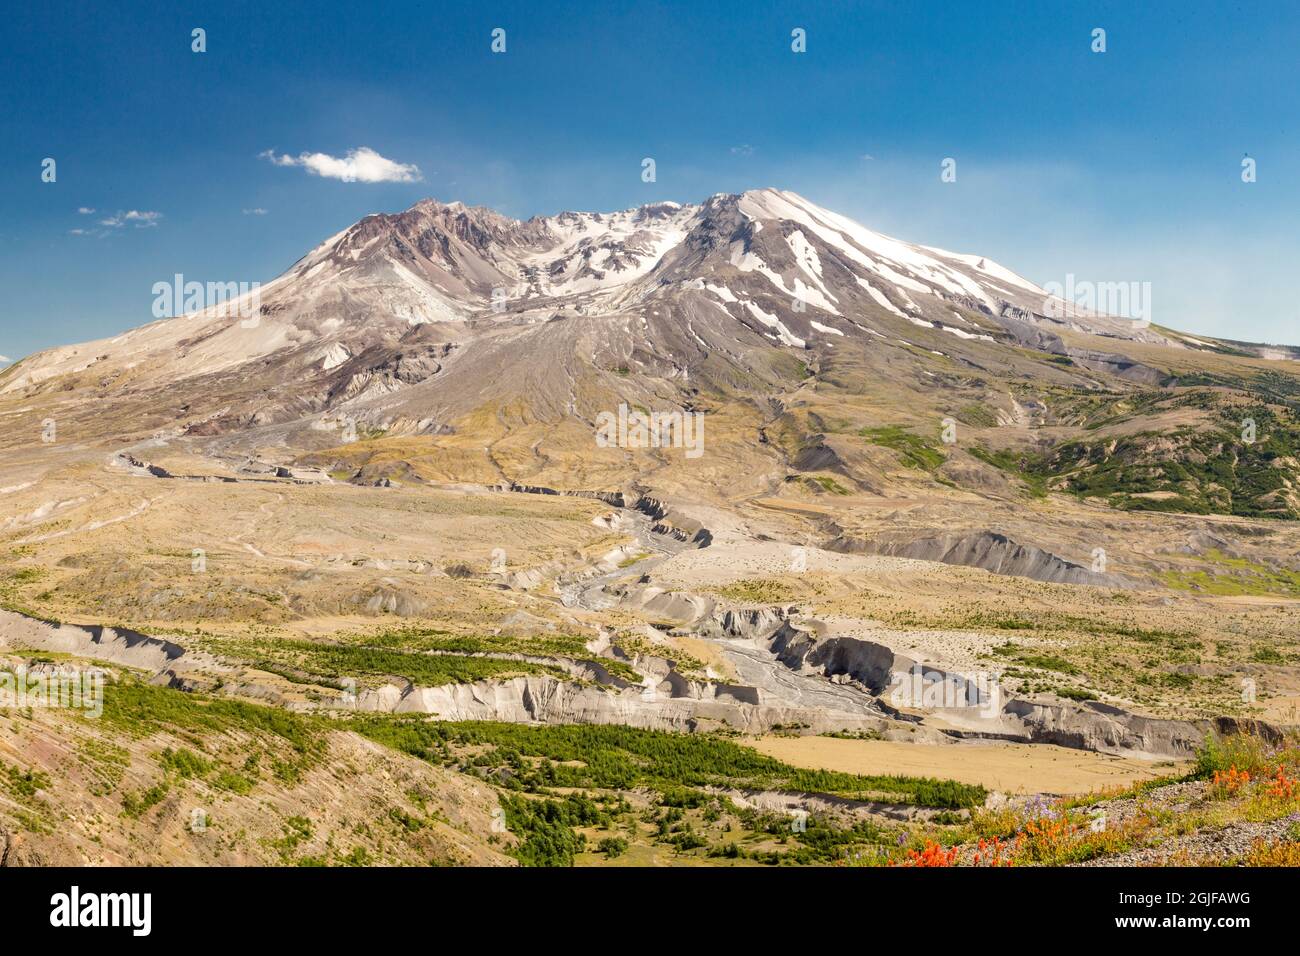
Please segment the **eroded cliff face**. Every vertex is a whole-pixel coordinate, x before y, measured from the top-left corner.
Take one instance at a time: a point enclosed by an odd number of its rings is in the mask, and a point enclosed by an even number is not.
[[[45,621],[12,611],[0,610],[0,648],[32,648],[157,672],[162,670],[186,654],[186,650],[179,644],[126,629],[94,625],[82,626]]]
[[[937,534],[866,541],[839,533],[829,542],[830,549],[853,553],[865,553],[917,559],[979,568],[998,574],[1025,577],[1046,582],[1111,587],[1133,587],[1132,581],[1120,575],[1093,570],[1031,544],[1020,543],[1004,534],[985,530],[965,533]]]
[[[778,702],[765,703],[759,688],[718,683],[686,681],[678,675],[671,675],[656,688],[613,690],[542,676],[531,676],[429,688],[391,685],[360,695],[357,705],[360,710],[400,713],[423,713],[444,720],[497,720],[515,722],[616,724],[640,728],[691,731],[729,729],[746,733],[762,733],[779,726],[800,726],[810,732],[884,730],[889,720],[864,708],[860,714],[830,712]]]

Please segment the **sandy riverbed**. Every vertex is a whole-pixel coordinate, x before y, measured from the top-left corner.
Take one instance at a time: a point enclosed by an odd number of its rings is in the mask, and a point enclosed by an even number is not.
[[[943,745],[808,736],[792,737],[768,735],[748,742],[761,752],[795,766],[865,774],[897,774],[951,779],[1009,793],[1077,794],[1105,788],[1113,788],[1182,771],[1186,764],[1113,756],[1043,744],[978,743]]]

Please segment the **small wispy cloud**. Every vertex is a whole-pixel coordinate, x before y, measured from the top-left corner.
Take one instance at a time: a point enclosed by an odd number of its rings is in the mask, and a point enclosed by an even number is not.
[[[753,155],[756,149],[752,145],[746,144],[730,147],[730,153],[734,155],[745,156]]]
[[[402,164],[386,158],[365,146],[350,150],[343,159],[323,153],[301,153],[296,157],[285,154],[278,155],[272,150],[265,151],[259,155],[278,166],[304,168],[311,174],[343,181],[368,183],[391,182],[407,183],[421,181],[423,177],[416,164]]]
[[[156,227],[164,216],[158,211],[138,210],[126,210],[107,215],[103,218],[97,220],[97,226],[89,228],[78,227],[67,230],[70,236],[91,236],[102,238],[113,235],[129,226],[139,229]],[[97,213],[93,207],[79,207],[77,211],[80,215],[87,216]]]
[[[268,210],[260,207],[254,208],[246,208],[242,210],[243,214],[247,216],[248,215],[263,216],[267,214]]]
[[[7,364],[13,361],[8,357],[0,354],[0,363],[5,363]]]
[[[161,212],[130,210],[125,212],[120,212],[98,221],[100,225],[110,228],[122,228],[129,224],[141,228],[155,227],[162,216]]]

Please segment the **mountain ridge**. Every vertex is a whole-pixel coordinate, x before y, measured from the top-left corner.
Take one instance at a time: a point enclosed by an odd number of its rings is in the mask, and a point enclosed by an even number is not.
[[[988,307],[1002,301],[1033,317],[1032,301],[1046,301],[1047,292],[985,257],[906,243],[868,230],[789,193],[765,188],[737,194],[718,194],[694,206],[661,201],[610,213],[564,212],[517,221],[484,207],[424,198],[400,213],[373,213],[324,241],[260,289],[263,316],[269,319],[285,310],[286,299],[320,300],[320,286],[349,279],[371,308],[364,317],[371,323],[386,315],[408,324],[463,320],[492,307],[493,294],[512,305],[566,298],[578,309],[608,310],[654,294],[653,287],[628,289],[612,303],[593,302],[694,254],[697,259],[715,244],[745,244],[729,263],[743,271],[761,270],[779,293],[818,313],[837,311],[806,268],[801,270],[786,250],[771,250],[786,261],[776,274],[749,246],[758,241],[764,220],[815,228],[823,241],[834,239],[851,264],[864,269],[879,268],[878,282],[859,281],[878,306],[899,315],[921,315],[909,295],[929,289]],[[20,363],[42,367],[45,358],[79,349],[74,345],[43,350]],[[111,346],[142,333],[139,328],[90,343]],[[221,307],[214,306],[175,318],[202,323]],[[6,391],[38,380],[6,374]],[[992,293],[962,272],[980,269]],[[262,354],[256,336],[246,336],[254,342],[246,357]],[[56,374],[77,366],[55,361],[51,370]],[[817,251],[796,227],[800,240],[818,261]],[[912,268],[925,269],[930,275],[913,279]],[[348,315],[345,303],[339,302],[334,311]]]

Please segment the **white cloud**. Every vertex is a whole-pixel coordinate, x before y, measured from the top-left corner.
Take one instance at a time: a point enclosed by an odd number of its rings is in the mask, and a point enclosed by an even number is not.
[[[77,212],[82,215],[89,215],[95,213],[96,209],[89,207],[83,207],[78,208]]]
[[[259,155],[278,166],[302,167],[312,174],[348,182],[376,183],[381,182],[416,182],[422,180],[421,172],[416,164],[401,164],[386,158],[365,146],[350,150],[343,159],[322,153],[302,153],[295,157],[286,154],[276,155],[274,151],[268,150]]]
[[[747,144],[743,144],[738,146],[734,146],[730,148],[730,152],[734,155],[749,156],[755,152],[755,148],[751,145]]]
[[[107,218],[99,220],[100,225],[111,228],[121,228],[129,223],[134,225],[138,228],[154,227],[162,217],[161,213],[154,211],[146,211],[131,210],[124,212],[120,211],[116,214]]]
[[[13,361],[6,356],[0,355],[0,363],[10,363]]]
[[[249,208],[243,209],[243,215],[252,215],[261,216],[266,215],[268,211],[265,208],[258,207],[254,208]]]

